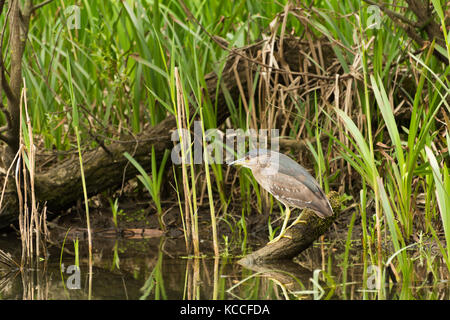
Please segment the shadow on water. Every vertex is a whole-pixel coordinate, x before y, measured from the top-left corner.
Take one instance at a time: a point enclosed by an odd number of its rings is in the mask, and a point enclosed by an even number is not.
[[[94,257],[92,281],[92,299],[299,299],[375,299],[381,296],[379,290],[370,286],[372,280],[369,274],[364,275],[362,264],[355,263],[346,267],[344,278],[342,265],[336,262],[325,266],[326,272],[321,271],[323,264],[323,247],[316,246],[307,250],[296,262],[282,261],[268,265],[250,266],[244,267],[237,263],[238,259],[230,257],[210,258],[191,258],[180,254],[185,244],[172,239],[160,238],[121,240],[106,239],[94,241]],[[0,265],[0,299],[88,299],[88,263],[86,251],[87,244],[80,241],[79,270],[75,266],[77,257],[74,253],[74,242],[67,240],[63,253],[57,246],[49,248],[49,255],[46,260],[38,262],[36,266],[22,271]],[[449,299],[449,283],[424,281],[407,287],[410,297],[422,299]],[[11,235],[0,237],[0,248],[16,257],[20,257],[20,242]],[[383,298],[390,299],[404,298],[405,285],[389,283],[383,290]]]

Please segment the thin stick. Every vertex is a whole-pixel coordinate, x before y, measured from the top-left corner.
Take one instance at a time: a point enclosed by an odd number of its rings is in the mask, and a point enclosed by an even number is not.
[[[54,1],[52,0],[47,0],[45,1],[44,1],[32,7],[31,12],[33,12],[38,9]]]
[[[2,206],[3,199],[4,197],[4,193],[5,193],[8,180],[9,175],[12,168],[18,157],[20,152],[21,152],[21,149],[19,149],[9,167],[6,173],[6,175],[3,187],[2,192],[0,196],[0,209]]]

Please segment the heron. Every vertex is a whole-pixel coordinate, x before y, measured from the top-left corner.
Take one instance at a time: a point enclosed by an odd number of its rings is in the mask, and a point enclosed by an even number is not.
[[[301,209],[308,208],[313,210],[317,216],[323,219],[333,215],[333,211],[328,199],[318,183],[306,169],[286,155],[273,150],[259,149],[253,149],[243,157],[232,162],[228,165],[236,165],[249,168],[259,185],[271,194],[285,206],[285,218],[279,235],[268,243],[274,243],[281,239],[284,235],[287,229],[296,224],[302,222],[300,219],[301,215],[286,229],[290,217],[291,207]]]

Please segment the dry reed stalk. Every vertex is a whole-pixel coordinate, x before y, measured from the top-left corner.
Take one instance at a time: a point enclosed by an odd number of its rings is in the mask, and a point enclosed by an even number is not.
[[[185,199],[185,216],[187,236],[186,239],[191,240],[194,250],[194,256],[200,256],[197,211],[197,199],[195,191],[195,179],[192,179],[190,186],[189,182],[187,164],[187,156],[185,152],[186,150],[185,146],[188,146],[188,150],[190,150],[190,156],[192,160],[192,150],[190,140],[190,135],[184,136],[184,130],[187,130],[189,126],[188,119],[186,115],[186,108],[181,81],[177,67],[175,67],[174,74],[175,74],[176,96],[177,102],[176,106],[177,112],[177,129],[179,133],[179,137],[181,146],[182,162],[182,167],[183,187]],[[190,162],[190,168],[191,178],[194,174],[193,167],[194,166],[193,161]],[[190,242],[186,245],[189,252],[190,250]]]
[[[40,261],[36,258],[40,257],[42,241],[41,236],[43,234],[45,239],[47,237],[46,218],[46,209],[44,206],[42,215],[39,214],[34,187],[36,151],[34,147],[31,123],[27,108],[28,108],[26,96],[26,85],[24,79],[24,85],[22,89],[20,105],[20,118],[23,119],[23,110],[25,109],[26,124],[28,132],[29,148],[27,148],[24,140],[22,122],[20,125],[20,146],[18,151],[11,166],[8,170],[8,176],[12,165],[16,162],[15,178],[16,186],[19,202],[19,228],[21,237],[22,247],[21,267],[28,265],[32,265],[34,261]],[[30,192],[31,199],[27,197]],[[28,159],[28,167],[25,160]],[[6,184],[6,180],[3,190],[5,190]],[[31,208],[29,204],[30,199],[31,201]],[[22,168],[22,174],[19,173]]]

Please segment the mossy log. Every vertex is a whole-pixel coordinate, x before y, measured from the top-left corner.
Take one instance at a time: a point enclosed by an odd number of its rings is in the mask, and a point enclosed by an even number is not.
[[[341,211],[340,209],[341,205],[339,193],[331,191],[328,195],[334,214],[324,219],[319,218],[311,209],[305,209],[302,214],[301,220],[305,222],[298,223],[287,229],[284,237],[274,243],[269,243],[265,246],[250,254],[238,261],[241,265],[248,266],[272,261],[292,259],[303,251],[311,246],[313,242],[326,232],[339,215]]]

